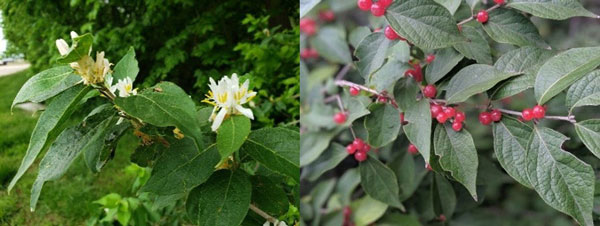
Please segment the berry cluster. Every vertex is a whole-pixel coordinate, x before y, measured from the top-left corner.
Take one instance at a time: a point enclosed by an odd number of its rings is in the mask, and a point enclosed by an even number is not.
[[[545,117],[546,110],[544,106],[537,105],[532,108],[527,108],[522,111],[522,119],[526,121],[529,121],[533,119],[540,119]]]
[[[393,0],[379,0],[373,4],[372,0],[358,0],[357,2],[358,8],[364,11],[371,11],[372,15],[379,17],[384,15],[386,10],[388,6],[392,4]]]
[[[452,126],[453,130],[458,132],[459,131],[463,128],[463,123],[466,118],[466,116],[464,112],[456,110],[455,108],[448,106],[443,106],[436,104],[431,104],[430,107],[431,114],[432,118],[434,118],[440,123],[445,123],[448,119],[452,119],[453,117]]]
[[[340,125],[345,123],[347,119],[347,115],[348,116],[346,112],[339,112],[334,115],[333,119],[335,123]]]
[[[413,67],[413,69],[407,69],[409,70],[405,71],[405,74],[403,75],[413,77],[414,80],[415,78],[415,81],[420,82],[423,80],[422,68],[420,64],[417,62],[409,62]]]
[[[319,57],[319,54],[316,49],[312,48],[306,48],[302,50],[301,49],[300,56],[301,58],[306,59],[314,58],[315,59]]]
[[[351,217],[352,211],[350,207],[349,206],[345,206],[343,210],[344,221],[343,222],[343,226],[355,226],[355,224],[351,221]]]
[[[392,29],[390,25],[387,25],[384,30],[384,33],[385,37],[391,40],[395,40],[397,39],[403,41],[407,39],[405,39],[399,35]]]
[[[481,124],[485,125],[489,125],[492,122],[496,122],[500,121],[502,117],[502,113],[497,109],[494,109],[490,112],[481,112],[479,116],[479,120]]]
[[[407,149],[410,154],[412,155],[416,155],[418,154],[418,150],[416,146],[415,145],[411,143],[410,145],[409,143],[408,149]]]
[[[366,154],[371,150],[371,146],[363,141],[363,140],[359,138],[355,138],[355,140],[350,144],[346,146],[346,150],[348,154],[353,155],[354,155],[354,157],[357,161],[361,162],[366,160],[368,155]]]
[[[317,30],[317,26],[315,20],[314,20],[310,18],[304,18],[300,20],[300,25],[299,27],[301,32],[309,36],[311,36],[315,34]]]

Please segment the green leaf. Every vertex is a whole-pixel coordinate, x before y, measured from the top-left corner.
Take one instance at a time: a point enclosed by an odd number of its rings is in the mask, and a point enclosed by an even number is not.
[[[299,181],[299,161],[300,135],[297,131],[281,128],[264,128],[251,132],[247,140],[242,147],[243,151],[250,155],[254,159],[269,169],[288,176],[297,181]]]
[[[575,123],[575,129],[578,135],[587,148],[597,157],[600,158],[600,119],[591,119]]]
[[[403,201],[411,197],[418,187],[421,181],[427,172],[423,166],[424,165],[416,164],[413,156],[405,152],[397,157],[389,163],[389,167],[393,170],[397,178],[399,186],[400,191],[399,196],[400,200]]]
[[[319,158],[303,169],[302,178],[306,178],[311,181],[317,180],[325,172],[334,168],[343,160],[348,156],[345,147],[337,143],[331,143],[327,151]]]
[[[344,172],[344,173],[340,178],[338,183],[336,186],[336,193],[339,194],[340,202],[345,205],[349,204],[352,199],[352,194],[356,188],[360,183],[360,173],[358,168],[352,168]]]
[[[279,216],[283,215],[288,211],[289,203],[287,196],[280,184],[269,178],[264,176],[252,176],[251,181],[253,186],[252,189],[252,195],[251,199],[254,204],[260,209],[264,211],[272,216]]]
[[[251,126],[250,119],[244,116],[233,116],[223,121],[217,132],[217,148],[221,156],[221,159],[225,159],[233,153],[239,150],[239,149],[246,140],[246,139],[250,133],[250,128]]]
[[[586,106],[595,106],[600,105],[600,70],[595,70],[588,74],[584,77],[571,85],[567,92],[565,104],[571,112],[575,107]]]
[[[386,211],[388,206],[384,203],[376,200],[367,195],[356,201],[351,204],[352,214],[352,221],[358,226],[365,226],[370,224],[374,222],[378,219],[383,216]]]
[[[322,181],[315,186],[310,193],[310,195],[312,198],[312,208],[316,211],[320,210],[327,201],[336,184],[336,180],[337,179],[334,178],[323,181]],[[319,225],[321,214],[318,212],[316,212],[312,223],[315,225]]]
[[[56,61],[59,63],[69,63],[77,61],[81,59],[86,56],[88,56],[91,51],[92,46],[93,42],[93,37],[92,35],[88,33],[77,37],[73,39],[71,47],[69,52],[64,56],[63,56]]]
[[[444,77],[448,73],[463,59],[462,55],[451,48],[438,49],[434,54],[435,56],[435,60],[429,64],[426,68],[425,78],[428,83],[431,84],[435,83]]]
[[[175,126],[181,130],[185,136],[190,136],[194,139],[197,149],[203,148],[202,136],[199,123],[196,116],[196,106],[190,97],[178,86],[170,82],[161,82],[153,87],[144,90],[136,95],[131,96],[124,98],[116,98],[114,101],[117,106],[129,115],[140,119],[144,122],[160,127]]]
[[[310,39],[311,46],[315,48],[319,53],[323,57],[329,61],[333,63],[337,63],[348,64],[352,62],[351,54],[346,42],[344,33],[337,28],[332,26],[327,26],[320,28],[316,36]]]
[[[494,67],[498,70],[511,73],[518,73],[523,75],[513,78],[500,85],[498,89],[495,90],[491,98],[495,100],[515,95],[526,90],[534,86],[536,76],[539,69],[543,64],[547,60],[554,55],[554,51],[539,48],[531,46],[526,46],[518,49],[512,50],[504,54],[498,59],[494,65]]]
[[[104,104],[93,110],[83,121],[81,127],[88,127],[89,132],[88,132],[79,139],[78,142],[82,143],[81,147],[84,159],[87,166],[92,172],[99,172],[106,162],[102,160],[103,152],[105,157],[108,157],[108,153],[113,151],[122,133],[129,127],[129,123],[122,123],[116,125],[120,117],[116,115],[116,111],[111,104]],[[102,121],[99,123],[94,124],[89,122]]]
[[[479,26],[475,27],[476,26],[463,25],[462,30],[462,34],[466,37],[465,41],[454,44],[453,47],[467,58],[475,60],[481,64],[493,64],[491,50],[484,31]]]
[[[184,138],[181,140],[176,140],[170,144],[169,148],[163,151],[156,163],[150,178],[142,188],[141,191],[152,192],[159,195],[169,195],[188,192],[197,186],[205,182],[211,175],[220,159],[216,144],[212,144],[201,150],[197,150],[191,138]]]
[[[400,223],[402,223],[402,226],[422,226],[417,216],[415,215],[411,215],[407,214],[405,215],[397,213],[389,213],[382,217],[382,219],[378,221],[377,225],[380,226],[396,226]]]
[[[440,165],[445,171],[449,171],[451,173],[452,177],[465,186],[475,201],[477,201],[478,197],[476,193],[476,183],[478,164],[477,151],[475,147],[473,139],[469,132],[465,129],[463,129],[459,132],[454,131],[449,123],[445,124],[436,126],[434,134],[434,146],[435,154],[440,157],[439,161]]]
[[[400,111],[406,112],[408,108],[410,108],[417,103],[417,96],[420,92],[419,85],[414,79],[401,79],[395,84],[394,91],[394,97],[399,107]]]
[[[356,49],[354,54],[359,60],[356,65],[363,78],[367,80],[371,77],[371,74],[379,69],[383,64],[385,60],[387,51],[395,42],[385,37],[384,32],[374,32],[364,38],[360,43]]]
[[[542,105],[543,104],[594,69],[600,64],[600,47],[587,47],[583,48],[574,48],[563,52],[551,58],[542,65],[537,74],[534,88],[535,94],[538,104]]]
[[[431,122],[432,122],[430,109],[430,105],[427,99],[422,99],[406,109],[404,113],[405,121],[408,123],[402,127],[409,141],[416,146],[420,154],[421,154],[427,163],[430,159],[431,137]]]
[[[520,122],[513,118],[507,116],[503,116],[501,121],[493,124],[494,151],[498,161],[508,174],[523,185],[530,188],[532,187],[529,181],[526,170],[527,166],[527,154],[528,142],[532,132],[532,128],[526,124]]]
[[[389,59],[377,72],[373,73],[369,80],[368,86],[373,88],[378,91],[392,91],[393,88],[397,81],[403,77],[405,71],[413,67],[407,63],[394,59]]]
[[[567,19],[573,17],[580,16],[596,18],[599,16],[585,9],[578,0],[511,0],[507,6],[513,8],[520,10],[538,17],[549,19],[562,20]]]
[[[187,214],[194,224],[204,226],[223,226],[240,225],[248,211],[251,199],[252,187],[248,175],[242,170],[237,170],[233,172],[228,170],[221,170],[214,173],[207,182],[202,185],[197,187],[191,191],[186,202],[186,206]]]
[[[509,9],[499,8],[490,12],[489,13],[489,19],[483,26],[484,29],[489,36],[494,40],[501,43],[513,44],[520,46],[530,46],[528,45],[543,47],[549,47],[543,40],[534,24],[526,17],[517,11]]]
[[[162,144],[156,143],[154,143],[149,146],[145,146],[141,145],[136,148],[132,154],[131,153],[130,160],[131,162],[136,164],[141,167],[151,167],[151,169],[154,165],[155,160],[157,159],[159,154],[164,147],[163,148]]]
[[[353,97],[345,90],[342,95],[342,100],[345,108],[348,113],[346,122],[341,126],[346,127],[350,127],[354,121],[370,113],[370,111],[366,108],[364,100],[370,101],[370,98],[363,96]],[[332,121],[333,114],[328,120]]]
[[[475,8],[480,2],[480,0],[465,0],[466,2],[470,7],[470,8],[472,12]]]
[[[461,4],[461,0],[433,0],[437,3],[443,6],[444,6],[453,16]]]
[[[320,0],[300,0],[300,18],[304,17],[310,10],[320,2],[322,1]]]
[[[398,196],[399,192],[398,181],[393,171],[374,157],[370,156],[367,160],[360,163],[359,167],[361,178],[361,186],[365,192],[371,197],[377,200],[398,208],[404,211],[404,207],[400,201]]]
[[[400,112],[393,106],[389,104],[375,104],[371,109],[371,113],[365,119],[364,124],[367,131],[367,139],[368,143],[374,147],[382,147],[390,143],[396,139],[400,131],[401,126],[400,119]]]
[[[133,81],[135,81],[136,77],[139,72],[138,62],[135,58],[135,52],[132,46],[128,51],[115,66],[113,70],[113,74],[112,75],[114,79],[113,82],[114,83],[118,82],[118,80],[124,79],[128,77]]]
[[[301,142],[300,146],[301,151],[300,156],[300,166],[304,167],[309,164],[316,160],[329,145],[331,139],[340,131],[308,131],[310,132],[303,133],[301,137]]]
[[[450,12],[445,8],[432,0],[405,0],[401,1],[395,1],[387,8],[385,16],[389,24],[398,34],[417,46],[421,48],[432,49],[448,47],[455,43],[460,42],[463,38],[461,37],[455,22]]]
[[[434,201],[440,209],[436,212],[443,214],[448,218],[451,218],[455,210],[457,203],[457,198],[454,190],[451,183],[444,176],[440,174],[433,174],[434,176],[433,184],[432,188],[434,193]]]
[[[80,84],[65,91],[52,100],[45,110],[40,116],[36,125],[32,133],[26,153],[16,174],[9,184],[8,189],[9,192],[23,175],[35,160],[38,155],[48,142],[58,135],[59,131],[55,128],[65,122],[71,115],[79,102],[91,88],[91,87]]]
[[[80,76],[76,75],[70,67],[66,66],[59,66],[61,67],[56,67],[40,72],[29,79],[21,88],[17,94],[11,106],[11,110],[17,104],[29,101],[38,103],[48,99],[74,86],[82,80]]]
[[[580,225],[593,225],[592,213],[593,205],[595,176],[593,168],[570,153],[561,149],[562,143],[569,138],[551,129],[535,126],[532,137],[530,141],[527,156],[527,170],[530,183],[545,202],[552,207],[566,214],[572,216]]]
[[[348,39],[349,39],[349,43],[354,47],[356,48],[360,43],[363,39],[372,33],[370,28],[366,26],[362,26],[354,28],[350,31]]]
[[[463,102],[473,95],[483,92],[491,88],[499,82],[517,74],[515,73],[509,73],[497,70],[493,66],[480,64],[473,64],[475,65],[470,65],[460,70],[449,82],[446,92],[446,98],[449,104]]]

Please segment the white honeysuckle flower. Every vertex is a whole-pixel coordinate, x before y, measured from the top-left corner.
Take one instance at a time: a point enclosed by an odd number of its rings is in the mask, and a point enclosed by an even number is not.
[[[284,221],[280,221],[276,220],[276,222],[272,225],[275,226],[287,226],[287,225]],[[262,225],[265,226],[269,226],[271,225],[269,221],[267,221]]]
[[[118,90],[119,92],[119,97],[127,97],[131,95],[137,95],[137,90],[133,88],[132,82],[131,78],[127,77],[124,79],[119,79],[117,84],[113,85],[115,86],[110,87],[111,92],[115,92],[111,90]]]
[[[75,31],[71,31],[70,34],[71,38],[73,39],[77,37],[78,37],[78,35]]]
[[[75,62],[68,63],[71,67],[71,68],[75,69],[77,74],[81,75],[85,84],[96,84],[104,82],[104,78],[111,70],[110,68],[111,64],[108,59],[104,58],[104,52],[97,52],[95,61],[89,56],[92,50],[91,45],[89,50],[88,55],[82,57]],[[65,40],[61,39],[57,39],[56,44],[57,48],[62,57],[66,55],[71,51],[71,49]],[[70,34],[72,39],[79,37],[77,33],[72,30]]]
[[[213,111],[209,120],[213,122],[211,128],[214,132],[219,128],[225,118],[231,115],[241,114],[253,120],[254,119],[252,110],[248,108],[244,108],[242,105],[247,103],[256,96],[256,92],[248,90],[249,84],[249,80],[246,80],[240,87],[238,77],[235,72],[231,77],[225,76],[216,83],[211,77],[209,86],[211,90],[209,91],[206,99],[201,102],[209,103],[214,106]]]
[[[66,41],[62,39],[58,39],[57,41],[56,39],[56,45],[58,49],[61,56],[67,55],[69,51],[70,51],[69,46]]]

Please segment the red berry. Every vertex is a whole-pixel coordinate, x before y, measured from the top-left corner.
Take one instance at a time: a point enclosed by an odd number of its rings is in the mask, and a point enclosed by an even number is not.
[[[457,110],[454,120],[456,122],[463,122],[466,118],[466,116],[464,112],[458,111]]]
[[[534,106],[532,111],[534,118],[540,119],[545,117],[545,111],[546,111],[544,107],[539,105],[535,105],[537,106]]]
[[[353,144],[350,144],[346,146],[346,149],[347,153],[351,155],[355,153],[357,149],[356,148]]]
[[[362,148],[361,150],[364,152],[369,152],[371,150],[371,146],[370,145],[365,143]]]
[[[383,6],[378,2],[374,3],[373,3],[370,10],[372,14],[373,15],[377,17],[383,16],[385,14],[385,10],[386,10],[384,6]]]
[[[357,2],[358,8],[364,11],[367,11],[371,9],[372,4],[372,0],[358,0]]]
[[[441,214],[438,219],[440,220],[438,221],[445,222],[447,220],[445,216],[446,215]]]
[[[350,207],[349,206],[345,206],[347,207],[344,207],[343,212],[344,217],[347,218],[351,215],[352,211]]]
[[[463,126],[462,122],[457,121],[455,120],[452,124],[452,126],[453,130],[457,132],[461,130]]]
[[[307,35],[310,36],[316,33],[316,22],[312,19],[308,18],[304,18],[300,20],[300,30]]]
[[[485,125],[489,125],[492,121],[491,114],[488,112],[481,112],[479,116],[479,120],[481,124]]]
[[[523,120],[528,121],[532,120],[534,117],[533,110],[531,108],[527,108],[522,111],[522,116]]]
[[[434,118],[441,112],[443,112],[443,110],[442,106],[435,104],[431,104],[430,107],[431,114]]]
[[[356,87],[350,87],[349,90],[351,96],[355,96],[359,95],[360,91],[360,89]]]
[[[335,15],[333,11],[331,10],[324,10],[319,12],[319,16],[321,20],[329,22],[335,20]]]
[[[357,147],[357,151],[358,150],[364,146],[365,144],[363,140],[359,138],[356,138],[353,142],[352,144],[356,147]]]
[[[379,0],[378,3],[380,4],[385,8],[386,8],[390,5],[392,4],[393,0]]]
[[[435,55],[431,54],[426,57],[426,62],[429,63],[433,62],[435,58]]]
[[[412,144],[409,144],[408,148],[408,152],[413,155],[414,155],[418,154],[418,150],[416,146]]]
[[[436,115],[436,120],[440,123],[445,123],[447,121],[448,117],[444,112],[441,112]]]
[[[493,1],[497,4],[503,4],[506,2],[503,0],[495,0]]]
[[[319,54],[317,50],[312,48],[309,49],[310,53],[310,57],[313,58],[318,58],[319,56]]]
[[[436,96],[437,92],[435,85],[430,84],[426,86],[425,86],[423,90],[423,95],[428,98],[434,98]]]
[[[407,77],[413,77],[415,73],[415,70],[411,69],[407,69],[409,70],[406,70],[404,74],[406,78]]]
[[[413,79],[414,77],[415,81],[420,82],[423,80],[422,69],[421,65],[418,63],[414,63],[413,66],[415,73],[413,75]]]
[[[429,163],[427,163],[426,162],[425,167],[428,171],[432,171],[433,170]]]
[[[492,110],[490,115],[492,120],[495,122],[496,122],[500,121],[502,117],[502,113],[499,110],[495,109],[493,110]]]
[[[335,114],[333,120],[334,118],[334,122],[338,124],[342,124],[346,122],[347,117],[346,113],[340,112],[339,112]]]
[[[481,23],[486,23],[488,20],[489,16],[487,11],[483,10],[482,10],[478,12],[477,16],[477,20]]]
[[[450,118],[455,117],[456,113],[456,110],[455,109],[451,107],[448,107],[444,109],[444,112],[447,116],[448,117]]]
[[[392,26],[387,25],[384,30],[384,34],[388,39],[393,40],[398,39],[400,36],[390,27]]]
[[[387,98],[385,96],[381,95],[380,94],[377,98],[377,102],[384,103],[388,102],[387,101]]]
[[[304,59],[310,58],[311,57],[311,53],[310,49],[306,48],[304,49],[302,49],[300,53],[300,57]]]
[[[355,153],[354,156],[355,159],[360,162],[365,161],[367,158],[367,153],[362,151],[359,151]]]

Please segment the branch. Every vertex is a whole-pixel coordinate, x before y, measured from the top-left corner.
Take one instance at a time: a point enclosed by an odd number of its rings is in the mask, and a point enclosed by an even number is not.
[[[271,216],[254,205],[252,204],[250,204],[250,209],[259,215],[264,218],[268,221],[274,224],[275,224],[279,221],[277,219]]]

